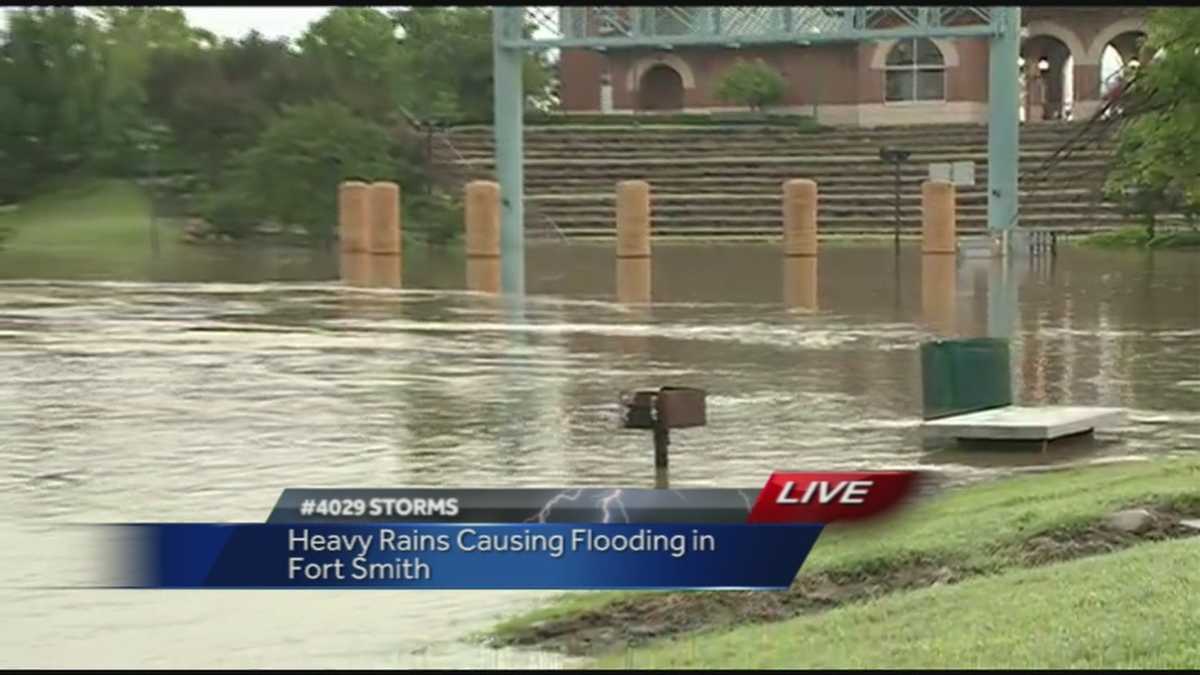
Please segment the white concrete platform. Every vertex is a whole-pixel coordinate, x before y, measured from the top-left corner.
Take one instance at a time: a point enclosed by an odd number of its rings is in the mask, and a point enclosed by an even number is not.
[[[921,428],[927,437],[945,437],[961,439],[1047,441],[1118,424],[1122,421],[1123,415],[1120,408],[1061,406],[1042,406],[1036,407],[1008,406],[999,408],[942,418],[923,422]]]

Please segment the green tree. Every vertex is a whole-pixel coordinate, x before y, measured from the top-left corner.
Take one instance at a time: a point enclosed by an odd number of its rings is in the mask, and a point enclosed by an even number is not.
[[[387,14],[376,9],[357,7],[337,7],[312,24],[297,42],[305,64],[318,79],[327,97],[339,101],[356,113],[381,122],[394,119],[401,89],[400,74],[400,47],[396,34],[397,26],[395,20]]]
[[[188,159],[201,176],[203,183],[213,183],[236,152],[252,145],[267,126],[286,106],[316,100],[320,95],[320,86],[285,40],[269,40],[254,31],[241,39],[222,41],[216,48],[155,53],[146,81],[148,116],[168,124],[175,140],[173,153]]]
[[[102,94],[104,75],[99,27],[93,19],[70,8],[11,9],[0,58],[0,172],[0,190],[10,199],[25,196],[41,181],[51,176],[72,172],[90,163],[99,144]]]
[[[786,88],[786,82],[777,72],[761,60],[747,61],[740,59],[727,70],[718,81],[716,87],[716,96],[720,100],[746,106],[752,111],[759,111],[767,106],[776,104],[783,100]]]
[[[492,117],[493,78],[491,10],[483,7],[413,7],[393,14],[402,31],[399,85],[403,103],[420,118],[461,119],[486,122]],[[543,108],[551,95],[552,71],[544,55],[526,56],[522,70],[524,92],[531,104]]]
[[[226,222],[240,202],[242,221],[233,224],[240,227],[257,220],[269,220],[290,226],[302,226],[314,240],[332,239],[337,216],[336,195],[339,182],[351,179],[370,181],[394,179],[397,173],[393,159],[396,151],[392,137],[383,127],[356,115],[344,105],[332,101],[289,107],[265,129],[254,146],[236,158],[215,203],[228,212],[211,214]]]
[[[1128,77],[1117,104],[1121,126],[1116,158],[1106,184],[1107,194],[1128,204],[1130,209],[1141,214],[1152,232],[1157,213],[1169,209],[1193,214],[1200,206],[1200,7],[1173,7],[1154,10],[1149,17],[1145,50],[1156,55]]]
[[[146,117],[147,95],[146,87],[152,61],[157,54],[179,54],[194,53],[216,41],[210,33],[191,27],[180,9],[153,7],[102,7],[94,10],[102,32],[103,77],[98,122],[100,138],[99,161],[108,167],[109,172],[127,172],[133,167],[143,165],[137,135],[152,123]]]

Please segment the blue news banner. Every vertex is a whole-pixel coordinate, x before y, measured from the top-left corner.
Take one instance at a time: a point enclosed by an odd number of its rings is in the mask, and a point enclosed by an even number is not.
[[[759,490],[710,489],[660,490],[586,489],[364,490],[285,489],[266,524],[127,524],[121,578],[111,588],[331,588],[468,589],[778,589],[789,587],[822,530],[821,524],[748,524],[747,519]]]

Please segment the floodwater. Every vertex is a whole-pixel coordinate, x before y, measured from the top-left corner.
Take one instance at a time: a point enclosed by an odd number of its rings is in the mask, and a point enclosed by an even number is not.
[[[1107,252],[1060,248],[1058,256],[1017,262],[1006,274],[1018,300],[1011,317],[1016,396],[1020,402],[1120,406],[1128,412],[1124,425],[1080,447],[1034,454],[926,449],[915,432],[921,405],[918,343],[939,335],[984,336],[989,326],[989,261],[925,259],[908,246],[897,259],[889,244],[825,246],[818,261],[781,259],[778,245],[658,245],[653,263],[613,261],[611,245],[542,245],[528,251],[527,297],[520,303],[466,290],[492,288],[497,269],[445,252],[410,249],[402,270],[381,260],[297,250],[188,249],[172,258],[108,265],[81,252],[40,258],[0,253],[0,625],[0,665],[47,667],[190,666],[433,667],[562,666],[557,656],[485,648],[463,638],[547,596],[522,592],[63,591],[29,588],[85,575],[98,564],[85,537],[61,524],[142,521],[262,521],[285,487],[654,485],[653,452],[647,434],[617,430],[615,402],[622,388],[666,384],[698,385],[709,391],[709,426],[675,433],[672,446],[671,486],[758,486],[773,469],[923,469],[952,484],[1052,466],[1196,452],[1200,435],[1200,255],[1177,252]]]

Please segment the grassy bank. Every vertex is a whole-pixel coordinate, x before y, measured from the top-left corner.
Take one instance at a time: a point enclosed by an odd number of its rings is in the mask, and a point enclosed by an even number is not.
[[[1200,591],[1200,542],[1185,540],[1148,544],[1118,553],[916,591],[772,625],[743,627],[723,634],[694,637],[606,658],[599,664],[606,667],[779,668],[932,668],[955,667],[1050,668],[1191,668],[1200,662],[1200,613],[1195,610],[1196,593]]]
[[[1200,248],[1200,231],[1192,230],[1178,230],[1157,233],[1153,237],[1144,226],[1133,226],[1111,231],[1092,234],[1077,241],[1080,245],[1098,248],[1114,249],[1131,248],[1154,249],[1175,249]]]
[[[498,625],[491,636],[499,644],[523,644],[593,655],[658,638],[708,632],[703,641],[719,641],[723,632],[753,623],[777,622],[936,584],[1007,573],[1080,556],[1118,550],[1145,540],[1108,531],[1098,525],[1114,510],[1133,505],[1152,505],[1167,511],[1200,513],[1200,459],[1128,463],[1023,476],[946,492],[914,506],[883,523],[864,528],[830,528],[822,536],[791,591],[776,593],[633,593],[575,594],[557,603]],[[896,619],[920,622],[919,616]]]
[[[40,254],[77,253],[95,257],[123,256],[131,254],[143,256],[151,247],[151,205],[148,197],[135,183],[119,180],[78,181],[49,190],[9,211],[0,214],[0,247],[9,252]],[[164,250],[179,245],[176,231],[159,224],[159,246]]]

